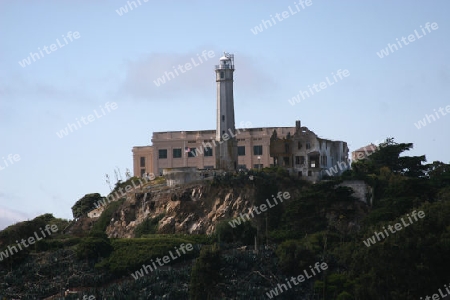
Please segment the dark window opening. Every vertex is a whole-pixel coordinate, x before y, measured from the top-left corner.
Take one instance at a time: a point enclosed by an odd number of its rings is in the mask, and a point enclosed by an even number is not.
[[[208,147],[206,147],[204,151],[204,156],[213,156],[213,152],[212,148]]]
[[[238,146],[238,156],[245,156],[245,146]]]
[[[190,148],[190,151],[188,153],[188,157],[196,157],[196,148]]]
[[[181,148],[177,148],[173,149],[173,158],[181,158],[182,156]]]
[[[263,154],[262,149],[262,145],[258,145],[260,146],[254,146],[253,149],[254,155],[261,155]]]
[[[158,155],[159,159],[166,159],[167,157],[167,149],[159,149],[158,151]]]

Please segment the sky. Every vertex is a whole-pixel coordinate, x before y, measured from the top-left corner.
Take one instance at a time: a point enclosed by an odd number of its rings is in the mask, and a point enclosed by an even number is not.
[[[248,121],[255,127],[295,126],[295,119],[323,138],[346,141],[351,151],[371,143],[378,144],[387,137],[394,137],[397,142],[412,142],[415,146],[407,155],[426,155],[427,162],[439,161],[450,163],[449,145],[450,109],[450,18],[450,2],[443,0],[429,1],[337,1],[261,0],[257,1],[155,0],[61,1],[1,0],[0,8],[0,228],[47,213],[61,218],[72,219],[71,206],[86,194],[98,192],[105,196],[110,191],[105,179],[107,173],[115,183],[114,170],[119,170],[123,178],[127,169],[132,170],[132,147],[150,145],[152,131],[204,130],[215,129],[216,105],[216,89],[214,68],[225,51],[235,55],[234,93],[236,125]],[[169,72],[179,74],[162,83],[162,76]],[[191,68],[177,69],[192,62]]]

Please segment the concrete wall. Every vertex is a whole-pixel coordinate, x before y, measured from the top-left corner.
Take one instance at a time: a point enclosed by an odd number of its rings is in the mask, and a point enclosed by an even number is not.
[[[169,168],[163,169],[163,175],[166,179],[167,186],[174,186],[179,184],[183,184],[202,179],[201,178],[200,175],[197,171],[197,168],[193,167],[183,167],[181,168]]]

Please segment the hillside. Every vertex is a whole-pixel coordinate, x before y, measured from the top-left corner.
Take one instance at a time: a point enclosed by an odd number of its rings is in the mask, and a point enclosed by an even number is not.
[[[145,184],[110,202],[98,194],[88,194],[76,202],[73,208],[75,222],[58,219],[49,214],[11,226],[0,232],[0,274],[3,279],[0,285],[0,299],[74,299],[91,296],[101,299],[267,299],[416,299],[439,293],[450,280],[448,273],[450,244],[450,165],[439,162],[424,164],[425,157],[399,156],[413,145],[391,141],[368,159],[357,163],[340,178],[333,178],[314,184],[289,176],[284,170],[267,168],[259,171],[217,177],[212,180],[169,188],[163,186],[161,180]],[[370,187],[372,203],[356,198],[351,188],[344,185],[347,180],[358,181]],[[43,239],[12,254],[8,246],[19,247],[15,241],[38,235]],[[126,182],[117,184],[113,193],[131,184],[135,177]],[[51,232],[53,224],[59,229]]]

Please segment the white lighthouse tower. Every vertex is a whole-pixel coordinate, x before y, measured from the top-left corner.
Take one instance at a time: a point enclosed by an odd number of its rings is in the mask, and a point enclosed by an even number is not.
[[[235,131],[234,99],[233,92],[234,55],[225,52],[223,57],[220,58],[220,64],[215,66],[217,89],[217,114],[216,141],[220,143],[216,148],[216,168],[228,171],[235,171],[237,167],[237,144]]]

